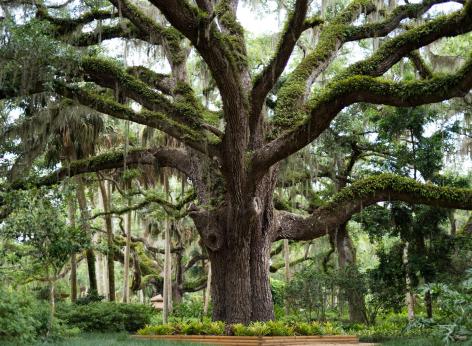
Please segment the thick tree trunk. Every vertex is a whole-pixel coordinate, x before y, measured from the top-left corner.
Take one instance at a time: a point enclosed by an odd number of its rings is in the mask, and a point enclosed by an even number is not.
[[[89,222],[90,215],[88,210],[86,197],[85,194],[85,190],[83,182],[81,176],[76,176],[76,182],[77,184],[76,193],[80,211],[81,213],[81,223],[87,235],[91,238],[91,234]],[[97,294],[97,281],[95,269],[95,255],[93,250],[90,246],[86,251],[86,256],[88,272],[90,289],[89,293],[93,294]]]
[[[270,258],[270,250],[274,235],[274,220],[272,200],[273,184],[273,179],[264,178],[263,182],[259,185],[254,197],[237,201],[232,198],[227,207],[223,208],[218,211],[198,216],[192,216],[207,248],[211,264],[211,288],[214,320],[223,320],[229,323],[247,323],[251,321],[266,321],[274,318],[273,304],[269,278]]]
[[[356,267],[356,255],[354,246],[346,228],[347,224],[345,223],[338,228],[336,235],[336,245],[338,253],[338,263],[340,268],[345,270],[350,267],[352,269],[357,271]],[[362,323],[369,323],[366,312],[365,299],[363,293],[355,289],[346,289],[346,295],[349,311],[349,318],[351,322]]]

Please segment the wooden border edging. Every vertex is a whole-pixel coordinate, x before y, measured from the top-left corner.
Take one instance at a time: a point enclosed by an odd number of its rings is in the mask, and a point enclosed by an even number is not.
[[[158,340],[192,342],[203,344],[217,345],[242,346],[260,346],[264,345],[281,346],[289,346],[302,345],[306,346],[313,345],[322,345],[326,346],[330,345],[353,344],[359,344],[359,340],[356,336],[344,335],[309,336],[282,336],[278,337],[260,336],[218,336],[196,335],[133,335],[132,338],[150,340]]]

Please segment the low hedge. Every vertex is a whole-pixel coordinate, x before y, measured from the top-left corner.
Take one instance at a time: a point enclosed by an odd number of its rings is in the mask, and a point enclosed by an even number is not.
[[[254,322],[248,325],[238,324],[231,325],[231,334],[238,336],[294,336],[301,335],[305,336],[318,335],[335,335],[344,333],[343,329],[339,326],[329,322],[323,323],[316,322],[308,323],[289,323],[274,321],[269,321],[264,323],[260,322]],[[208,322],[192,321],[190,322],[179,322],[164,324],[152,325],[148,325],[138,331],[138,335],[225,335],[226,326],[224,322]]]
[[[122,331],[135,332],[139,329],[150,323],[152,315],[156,312],[153,308],[142,304],[127,304],[108,302],[96,302],[84,305],[76,304],[62,304],[58,307],[57,316],[64,321],[70,326],[77,327],[83,331],[90,332],[97,331],[102,332],[117,332]]]

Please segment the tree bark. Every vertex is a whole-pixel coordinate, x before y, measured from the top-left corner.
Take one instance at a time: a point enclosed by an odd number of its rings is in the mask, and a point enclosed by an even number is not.
[[[77,299],[77,265],[76,254],[74,253],[72,254],[71,255],[71,262],[70,281],[71,289],[70,294],[72,304],[73,303],[75,303]],[[71,199],[68,203],[68,209],[69,223],[72,228],[76,227],[75,226],[75,206],[72,200]]]
[[[210,298],[211,286],[211,279],[212,273],[211,266],[211,262],[208,262],[208,272],[207,277],[208,277],[207,281],[207,285],[204,294],[204,301],[203,314],[205,317],[208,313],[208,310]]]
[[[76,180],[76,185],[77,183],[76,193],[80,211],[81,213],[81,223],[83,228],[88,236],[92,238],[89,222],[90,215],[88,210],[86,197],[84,185],[81,177],[77,175]],[[95,255],[93,250],[91,246],[86,250],[86,256],[89,280],[90,294],[97,294],[98,292],[97,281],[95,269]]]
[[[275,240],[275,231],[272,195],[275,184],[274,173],[270,172],[258,186],[252,198],[248,197],[238,201],[230,200],[229,205],[216,211],[196,213],[190,213],[208,251],[211,267],[211,293],[213,305],[213,320],[223,320],[229,323],[248,323],[252,321],[266,321],[274,318],[272,297],[269,276],[271,243]]]
[[[357,274],[356,263],[356,252],[354,246],[347,230],[347,222],[338,227],[336,234],[335,241],[338,253],[338,263],[341,270],[345,270],[349,268],[356,271],[352,273]],[[363,293],[355,289],[346,289],[346,298],[348,303],[349,313],[349,318],[351,322],[360,323],[369,323],[367,316],[364,296]]]
[[[131,211],[129,211],[126,216],[125,221],[126,238],[124,258],[123,291],[123,303],[129,303],[129,298],[130,293],[129,284],[129,279],[130,259],[130,255],[131,233]],[[128,207],[132,204],[128,201]]]
[[[171,265],[170,242],[170,232],[168,222],[166,218],[165,223],[165,250],[164,269],[164,273],[163,296],[163,322],[166,323],[168,322],[168,317],[171,310],[171,299],[172,295],[171,276]]]
[[[49,336],[52,330],[54,321],[55,311],[56,310],[55,305],[55,283],[56,277],[52,277],[54,278],[49,278],[49,296],[50,310],[50,314],[48,324],[47,336]]]
[[[184,291],[184,275],[182,259],[183,261],[183,255],[182,251],[177,251],[175,254],[176,259],[175,262],[175,282],[173,286],[172,284],[172,301],[178,304],[182,302],[183,295]]]
[[[108,295],[109,301],[115,301],[115,284],[114,261],[114,251],[113,232],[113,228],[112,219],[110,214],[104,215],[106,231],[107,241],[107,257],[106,259],[107,263],[108,285]],[[111,208],[111,193],[110,189],[107,190],[105,182],[101,179],[99,179],[99,185],[101,193],[101,196],[103,203],[104,212],[109,213]]]
[[[405,242],[403,254],[403,263],[405,267],[405,273],[406,293],[405,297],[407,308],[408,314],[408,318],[411,322],[415,317],[414,306],[414,297],[412,293],[411,280],[411,278],[409,272],[409,258],[408,251],[409,243]]]

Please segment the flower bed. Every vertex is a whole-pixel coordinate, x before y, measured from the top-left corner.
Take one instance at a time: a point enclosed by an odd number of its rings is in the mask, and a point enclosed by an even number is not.
[[[174,323],[155,325],[149,325],[139,330],[135,338],[144,339],[156,339],[161,340],[193,342],[203,344],[226,345],[319,345],[350,344],[358,344],[358,337],[350,335],[339,335],[344,332],[340,327],[330,323],[287,323],[271,321],[265,323],[257,322],[247,325],[235,324],[230,327],[226,326],[223,322],[207,322],[193,321],[191,322]],[[233,335],[227,336],[224,334],[229,331]]]

